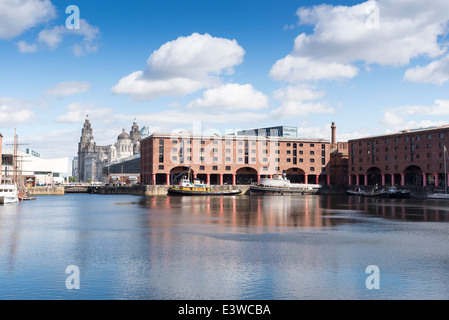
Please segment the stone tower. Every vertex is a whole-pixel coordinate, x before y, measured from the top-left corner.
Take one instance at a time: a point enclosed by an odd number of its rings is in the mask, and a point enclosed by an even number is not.
[[[90,122],[87,116],[84,125],[82,129],[80,141],[78,147],[78,176],[80,181],[84,181],[84,172],[85,156],[91,153],[95,153],[95,144],[93,135],[93,131]]]

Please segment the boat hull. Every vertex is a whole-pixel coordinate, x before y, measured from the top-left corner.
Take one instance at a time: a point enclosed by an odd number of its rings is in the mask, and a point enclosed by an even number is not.
[[[389,193],[389,197],[392,198],[409,198],[410,194],[410,192],[396,192],[394,193]]]
[[[15,203],[19,201],[18,197],[12,196],[0,196],[0,204],[2,204]]]
[[[169,188],[168,191],[168,195],[172,195],[191,196],[221,196],[238,195],[242,193],[242,191],[240,190],[225,190],[221,191],[213,190],[204,191],[206,190],[201,191],[195,190],[186,190],[178,188]]]
[[[250,189],[250,194],[253,195],[260,195],[264,194],[271,195],[286,195],[290,194],[301,195],[315,194],[319,191],[317,189],[297,188],[288,188],[276,187],[256,186],[251,186]]]
[[[387,192],[379,191],[381,192],[357,191],[348,190],[345,192],[349,195],[367,197],[387,197],[388,195],[388,193]]]
[[[429,199],[440,199],[449,200],[449,194],[446,194],[443,193],[439,194],[431,194],[426,197]]]

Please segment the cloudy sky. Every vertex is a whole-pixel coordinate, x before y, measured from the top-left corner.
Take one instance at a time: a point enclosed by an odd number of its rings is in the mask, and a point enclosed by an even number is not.
[[[107,145],[114,143],[122,128],[129,130],[135,118],[140,126],[148,125],[151,132],[170,132],[177,129],[190,130],[199,124],[204,132],[216,131],[223,134],[239,129],[283,125],[298,126],[300,136],[329,139],[331,122],[336,122],[339,141],[375,134],[389,133],[402,129],[435,126],[449,123],[449,0],[312,1],[224,0],[73,0],[0,0],[0,131],[4,137],[4,145],[11,143],[15,127],[21,142],[49,157],[72,157],[76,154],[82,126],[87,114],[92,122],[96,144]]]

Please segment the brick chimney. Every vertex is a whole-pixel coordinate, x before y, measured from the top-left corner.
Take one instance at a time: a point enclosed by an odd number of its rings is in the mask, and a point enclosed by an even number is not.
[[[331,144],[335,147],[337,142],[336,141],[336,129],[335,122],[332,122],[331,131]]]

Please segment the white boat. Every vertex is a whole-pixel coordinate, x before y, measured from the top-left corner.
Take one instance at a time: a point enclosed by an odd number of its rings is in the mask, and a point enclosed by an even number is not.
[[[0,184],[0,204],[14,203],[19,201],[18,192],[16,185],[12,184]]]
[[[430,199],[444,199],[448,200],[449,198],[449,194],[445,193],[435,193],[433,194],[427,195],[427,198]]]
[[[320,189],[322,185],[316,184],[300,184],[292,183],[282,175],[277,174],[270,178],[261,178],[259,184],[250,186],[250,194],[313,194],[317,193]]]

